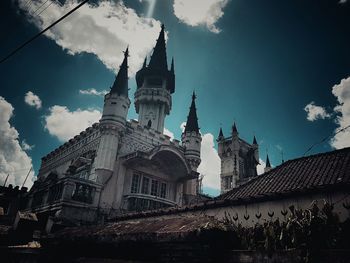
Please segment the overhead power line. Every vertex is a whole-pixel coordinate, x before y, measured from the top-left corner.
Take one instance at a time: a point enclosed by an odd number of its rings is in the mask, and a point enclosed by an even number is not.
[[[318,145],[323,143],[335,135],[341,132],[343,132],[349,128],[350,128],[350,125],[349,125],[345,127],[341,129],[340,129],[336,132],[335,133],[324,138],[320,141],[316,143],[315,143],[308,148],[303,155],[304,156],[313,149],[313,147],[317,146]]]
[[[66,14],[44,29],[40,32],[29,39],[25,42],[19,46],[6,56],[2,59],[1,58],[0,64],[6,61],[7,60],[16,53],[27,45],[34,40],[51,28],[57,24],[71,14],[82,6],[90,0],[85,0],[81,2],[81,3],[71,10]]]

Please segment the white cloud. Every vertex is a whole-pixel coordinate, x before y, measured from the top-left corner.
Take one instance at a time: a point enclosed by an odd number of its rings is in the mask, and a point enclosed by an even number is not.
[[[18,131],[10,125],[9,121],[13,115],[13,111],[14,109],[11,104],[7,102],[4,98],[0,96],[0,183],[2,186],[4,182],[8,174],[10,174],[6,185],[10,184],[22,186],[22,185],[29,170],[32,166],[32,160],[27,154],[21,147],[18,139],[19,135]],[[27,187],[31,187],[33,180],[34,172],[31,172],[29,175],[25,185]]]
[[[330,117],[330,114],[326,112],[325,108],[324,107],[315,105],[316,104],[312,101],[304,107],[305,112],[307,112],[307,120],[312,121],[314,121],[320,119],[325,119]]]
[[[36,145],[32,145],[28,144],[24,139],[21,143],[21,146],[24,151],[28,151],[32,150],[35,146]]]
[[[215,148],[214,137],[211,133],[207,133],[202,135],[201,150],[201,162],[198,168],[198,172],[205,176],[202,181],[203,187],[207,187],[220,190],[220,175],[221,163],[220,158],[216,149]],[[186,122],[182,122],[180,126],[181,131],[183,132],[185,128]]]
[[[266,163],[261,159],[259,159],[259,164],[257,166],[257,174],[259,175],[264,173],[264,170],[266,166]]]
[[[55,105],[49,109],[49,114],[45,116],[45,127],[51,135],[56,136],[61,142],[67,141],[77,135],[82,131],[93,124],[93,123],[98,122],[101,116],[101,112],[97,110],[93,109],[84,110],[78,109],[75,111],[71,111],[65,106]]]
[[[25,103],[36,108],[36,109],[40,109],[42,106],[42,102],[40,98],[32,92],[30,91],[28,91],[25,95],[24,102],[25,100]]]
[[[211,32],[215,33],[219,33],[221,30],[215,26],[216,22],[224,15],[223,9],[227,4],[229,0],[174,0],[173,8],[175,16],[182,22],[188,25],[193,26],[198,26],[203,25],[207,27]]]
[[[117,72],[124,56],[122,52],[129,44],[130,56],[129,61],[130,71],[129,75],[133,75],[141,66],[145,58],[153,48],[160,31],[161,23],[153,18],[146,18],[138,16],[134,9],[129,8],[124,5],[122,1],[104,0],[106,1],[99,1],[98,4],[85,4],[71,15],[45,33],[46,36],[54,41],[71,55],[77,54],[85,52],[95,54],[108,68]],[[30,7],[26,4],[28,0],[19,0],[19,7],[26,12],[29,21],[35,24],[39,29],[43,29],[52,23],[79,4],[77,0],[65,1],[64,5],[60,5],[58,1],[49,0],[51,4],[49,8],[39,15],[33,12],[47,0],[32,1]]]
[[[81,94],[88,95],[103,96],[107,94],[108,92],[107,90],[97,91],[96,89],[92,88],[91,89],[83,90],[79,90],[80,95]]]
[[[174,133],[169,130],[166,128],[164,128],[163,134],[164,134],[170,137],[171,140],[175,139],[174,138]]]
[[[180,125],[180,128],[182,132],[184,132],[186,124],[186,122],[182,122]]]
[[[216,189],[220,189],[220,174],[221,162],[216,149],[215,148],[214,137],[211,133],[207,133],[202,136],[201,151],[201,163],[198,168],[198,172],[204,175],[203,182],[203,186],[212,188]]]
[[[339,85],[335,85],[332,89],[332,94],[336,97],[338,101],[338,105],[333,109],[337,115],[336,122],[338,125],[338,127],[335,132],[336,132],[350,125],[350,76],[346,79],[342,79]],[[338,149],[350,146],[350,128],[348,128],[344,131],[340,132],[333,137],[331,141],[331,145],[335,148]]]

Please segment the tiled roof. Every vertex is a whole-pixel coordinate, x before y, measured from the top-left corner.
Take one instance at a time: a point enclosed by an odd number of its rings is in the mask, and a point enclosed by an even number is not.
[[[205,216],[180,216],[168,218],[154,218],[137,220],[121,221],[112,223],[108,223],[104,225],[90,226],[69,227],[59,231],[54,234],[49,236],[49,239],[59,240],[67,240],[81,242],[88,240],[92,241],[97,240],[100,242],[113,242],[125,240],[158,240],[178,238],[186,238],[186,236],[197,233],[204,230],[213,230],[213,229],[226,231],[226,226],[221,222],[211,217]]]
[[[281,165],[249,181],[245,184],[226,193],[218,197],[219,200],[237,200],[251,198],[258,198],[264,196],[286,194],[318,189],[325,189],[340,186],[348,186],[350,183],[350,148],[343,149],[309,156],[287,161]]]
[[[202,210],[212,208],[222,207],[234,204],[241,204],[245,202],[254,202],[262,199],[271,198],[280,198],[281,195],[294,194],[301,194],[310,191],[317,191],[334,190],[336,187],[350,189],[350,148],[345,148],[340,150],[304,157],[288,161],[266,173],[260,175],[237,188],[230,191],[213,199],[186,206],[165,208],[140,212],[128,213],[117,217],[118,220],[126,220],[136,218],[144,218],[157,216],[175,214],[190,211]]]

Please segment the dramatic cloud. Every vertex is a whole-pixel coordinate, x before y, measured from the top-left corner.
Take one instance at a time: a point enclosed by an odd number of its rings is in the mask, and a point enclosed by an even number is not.
[[[220,172],[221,162],[216,149],[215,148],[214,137],[211,133],[202,134],[201,151],[201,163],[198,168],[198,172],[205,176],[204,177],[202,182],[204,187],[206,187],[218,190],[220,189]],[[180,126],[181,131],[183,132],[185,128],[186,122],[182,122]]]
[[[25,95],[24,102],[25,100],[25,103],[36,108],[36,109],[40,109],[42,106],[42,102],[40,98],[32,92],[30,91],[28,91]]]
[[[10,184],[22,186],[27,174],[32,166],[32,160],[22,148],[19,142],[19,134],[15,128],[11,126],[9,122],[13,114],[14,109],[11,104],[7,102],[4,98],[0,96],[0,183],[2,186],[8,174],[9,174],[8,180],[6,185]],[[30,188],[33,183],[34,172],[30,172],[27,180],[25,186]]]
[[[56,136],[59,140],[63,142],[67,141],[77,135],[82,131],[93,124],[93,123],[98,122],[101,116],[101,112],[97,110],[92,109],[86,110],[77,109],[76,111],[71,111],[65,106],[55,105],[49,109],[49,114],[45,116],[45,127],[51,135]]]
[[[338,126],[335,132],[339,131],[350,125],[350,76],[346,79],[341,80],[340,84],[336,85],[332,88],[332,94],[336,97],[338,101],[338,105],[333,109],[337,115],[336,122]],[[338,149],[350,146],[350,128],[348,128],[344,131],[340,132],[336,134],[331,141],[331,144],[334,148]]]
[[[100,1],[96,4],[86,4],[80,8],[64,20],[45,33],[46,36],[54,41],[71,55],[77,54],[85,52],[95,54],[108,68],[117,72],[124,56],[123,52],[129,44],[130,55],[129,59],[130,75],[133,75],[141,66],[146,55],[148,55],[154,46],[160,30],[161,23],[153,18],[146,18],[138,16],[134,9],[129,8],[124,5],[122,1],[104,0],[106,1]],[[27,0],[19,0],[19,7],[26,12],[28,19],[40,29],[43,29],[71,10],[78,4],[77,0],[66,1],[61,5],[59,1],[43,0],[31,1],[31,5],[27,6]],[[43,4],[45,6],[50,5],[45,11],[34,13]]]
[[[198,168],[198,172],[204,175],[203,182],[203,186],[212,188],[216,189],[220,189],[220,171],[221,163],[220,158],[216,149],[215,148],[214,137],[211,133],[207,133],[202,136],[201,151],[201,163]]]
[[[304,107],[305,112],[307,112],[307,120],[312,121],[316,121],[314,120],[329,118],[330,116],[331,115],[327,113],[324,107],[318,106],[312,101]]]
[[[182,22],[191,26],[198,26],[202,25],[207,27],[211,32],[215,33],[219,33],[221,30],[214,25],[224,14],[223,9],[227,4],[229,0],[174,0],[173,8],[175,16]]]
[[[107,94],[108,92],[107,90],[97,91],[96,89],[92,88],[91,89],[83,90],[79,90],[80,95],[81,94],[88,95],[103,96]]]

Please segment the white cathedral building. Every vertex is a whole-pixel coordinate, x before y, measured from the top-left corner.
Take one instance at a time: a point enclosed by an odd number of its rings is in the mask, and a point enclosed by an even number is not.
[[[170,140],[169,136],[163,134],[165,117],[170,113],[172,105],[172,95],[175,91],[174,60],[169,71],[167,63],[166,46],[164,35],[164,26],[163,26],[148,65],[146,60],[136,75],[137,89],[134,95],[136,112],[139,114],[138,121],[132,120],[128,121],[127,116],[130,105],[128,90],[128,48],[125,52],[123,61],[110,92],[105,95],[103,113],[99,123],[96,123],[44,157],[43,157],[37,180],[30,191],[27,210],[35,212],[44,223],[49,217],[52,222],[92,222],[97,220],[98,216],[108,217],[127,211],[139,211],[171,206],[180,206],[190,203],[198,195],[198,176],[197,169],[200,163],[201,137],[198,125],[194,93],[186,126],[181,138],[181,143],[177,140]]]
[[[172,103],[172,95],[175,91],[175,81],[174,60],[168,70],[164,30],[163,25],[148,66],[146,58],[142,67],[136,74],[137,89],[134,95],[134,102],[139,121],[126,119],[130,105],[128,82],[128,48],[125,52],[123,61],[109,93],[105,95],[103,113],[99,123],[94,124],[47,155],[43,157],[38,177],[28,195],[27,211],[35,212],[42,224],[50,229],[52,225],[60,225],[93,222],[125,213],[175,206],[187,205],[201,199],[198,167],[201,161],[200,155],[202,138],[199,129],[195,101],[196,97],[194,92],[186,125],[180,141],[163,134],[165,117],[170,114]],[[237,183],[256,175],[256,166],[259,160],[256,140],[252,146],[238,138],[237,130],[230,138],[224,138],[221,129],[218,141],[219,154],[222,164],[221,180],[223,193],[239,184]]]

